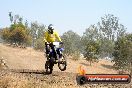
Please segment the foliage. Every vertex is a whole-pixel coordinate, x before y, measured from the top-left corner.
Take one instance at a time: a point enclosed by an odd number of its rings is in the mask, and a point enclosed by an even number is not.
[[[23,19],[20,15],[16,14],[17,15],[12,15],[12,12],[9,12],[9,14],[10,22],[13,23],[14,21],[14,24],[18,23],[22,23],[23,21]]]
[[[25,30],[26,29],[24,25],[22,23],[18,23],[16,24],[11,24],[10,27],[10,31],[12,31],[17,28],[23,28]]]
[[[44,33],[46,30],[46,26],[42,24],[40,24],[36,21],[31,23],[30,34],[32,37],[32,46],[36,49],[41,49],[42,50],[44,47],[42,49],[40,48],[38,48],[40,47],[36,45],[38,45],[40,44],[39,43],[43,45],[40,45],[41,46],[45,45],[44,44],[43,40],[44,34]],[[40,40],[41,40],[41,41],[40,42]]]
[[[43,37],[40,38],[35,41],[34,49],[43,51],[45,46],[45,43],[43,41]]]
[[[132,34],[128,34],[125,36],[123,36],[117,39],[117,41],[115,43],[114,52],[113,53],[114,59],[112,60],[115,64],[114,65],[115,68],[119,70],[126,70],[131,72],[132,74],[132,53],[131,55],[132,51]]]
[[[61,37],[63,42],[64,42],[64,46],[65,50],[64,53],[69,54],[67,55],[74,54],[76,52],[80,52],[81,47],[80,44],[80,39],[81,39],[79,35],[76,33],[70,30],[70,31],[64,33]]]
[[[87,28],[82,37],[82,41],[84,52],[83,51],[84,56],[86,59],[86,60],[90,61],[90,65],[92,61],[93,62],[98,60],[99,50],[100,45],[99,42],[99,36],[97,28],[95,25],[91,25],[88,29]]]
[[[96,25],[90,25],[86,30],[83,35],[81,40],[83,47],[84,48],[82,48],[84,52],[83,53],[85,58],[91,62],[95,60],[97,60],[98,57],[102,57],[101,58],[106,56],[111,57],[112,57],[112,54],[114,50],[114,41],[116,41],[118,37],[125,35],[125,30],[126,28],[121,24],[119,24],[119,19],[113,15],[112,14],[108,14],[103,17],[101,17],[101,21]]]
[[[108,38],[108,40],[113,40],[114,41],[116,37],[117,33],[117,31],[119,28],[119,19],[113,15],[111,14],[107,14],[109,15],[105,15],[104,17],[101,17],[101,22],[98,23],[98,25],[100,29],[100,30],[104,37]]]
[[[6,40],[5,41],[10,43],[11,44],[15,43],[16,44],[21,45],[25,44],[27,46],[31,46],[32,42],[36,50],[37,49],[41,49],[40,47],[41,45],[39,44],[43,44],[39,41],[41,40],[42,40],[42,39],[44,35],[43,35],[45,30],[46,30],[44,25],[41,25],[36,22],[34,22],[31,24],[31,28],[27,27],[27,23],[26,21],[25,25],[21,22],[16,22],[18,23],[14,22],[16,23],[11,24],[9,28],[4,28],[1,33],[2,37],[2,39]]]
[[[31,46],[32,38],[30,34],[30,27],[29,29],[27,19],[24,25],[23,22],[23,18],[18,15],[14,15],[13,17],[12,12],[9,12],[9,16],[10,18],[11,24],[9,28],[3,28],[1,34],[2,38],[5,42],[9,42],[7,43],[18,45],[16,44],[21,45]]]
[[[75,61],[79,60],[80,58],[80,52],[78,51],[76,51],[68,57],[71,57],[69,58]]]
[[[36,21],[34,22],[32,22],[31,25],[31,35],[34,35],[32,36],[38,38],[43,37],[44,33],[45,30],[46,32],[46,26],[42,24],[40,24]]]
[[[14,42],[14,43],[18,43],[19,45],[23,42],[26,41],[26,32],[23,28],[19,27],[17,27],[11,32],[10,39],[10,40]]]
[[[29,31],[27,25],[24,25],[23,22],[23,18],[18,15],[13,16],[11,11],[10,13],[9,11],[9,15],[11,23],[12,23],[9,28],[3,28],[1,33],[2,39],[6,42],[11,43],[9,44],[14,44],[14,43],[19,45],[23,45],[25,42],[26,46],[27,44],[31,45],[31,38],[29,34]]]
[[[1,38],[7,42],[9,42],[10,34],[9,28],[5,28],[1,30]]]
[[[90,43],[89,41],[85,50],[84,56],[86,59],[86,60],[90,61],[90,65],[92,61],[93,62],[94,62],[98,60],[99,54],[99,44],[98,43],[94,41],[90,41]]]
[[[114,41],[116,41],[118,37],[123,36],[125,34],[125,30],[126,28],[121,24],[119,24],[119,18],[114,16],[115,15],[109,14],[107,15],[106,15],[103,17],[101,17],[101,21],[97,23],[99,24],[97,26],[99,30],[99,34],[101,35],[100,38],[100,42],[101,42],[100,46],[101,44],[100,49],[100,54],[102,54],[102,56],[107,56],[111,57],[112,55],[112,53],[114,49]]]
[[[100,57],[104,57],[109,56],[107,57],[112,57],[112,54],[114,50],[114,41],[110,40],[106,39],[108,38],[104,38],[100,40],[100,48],[99,49],[100,53],[99,51]]]

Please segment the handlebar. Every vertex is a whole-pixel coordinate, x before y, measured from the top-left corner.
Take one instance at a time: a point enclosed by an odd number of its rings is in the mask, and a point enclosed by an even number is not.
[[[45,42],[45,45],[51,45],[49,44],[58,45],[63,45],[63,42],[49,42],[51,43]]]
[[[63,42],[54,42],[50,43],[47,43],[45,44],[51,47],[52,46],[56,48],[63,48],[64,46],[63,47]]]

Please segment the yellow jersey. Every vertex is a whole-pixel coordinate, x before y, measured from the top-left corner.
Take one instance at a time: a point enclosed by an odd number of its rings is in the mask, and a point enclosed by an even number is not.
[[[61,42],[61,39],[56,31],[53,31],[53,34],[52,34],[47,31],[46,31],[44,35],[44,41],[47,42],[51,42],[51,43],[56,41]]]

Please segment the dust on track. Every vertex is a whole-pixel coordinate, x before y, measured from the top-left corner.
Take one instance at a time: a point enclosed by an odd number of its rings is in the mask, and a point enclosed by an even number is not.
[[[12,83],[7,82],[8,83],[8,87],[11,88],[10,86],[13,85],[13,82],[17,81],[22,82],[24,81],[22,80],[26,80],[26,82],[30,82],[26,85],[33,85],[29,87],[24,87],[27,88],[32,88],[30,87],[39,88],[62,88],[66,87],[71,88],[132,88],[131,82],[130,84],[86,84],[81,86],[77,85],[76,80],[76,75],[77,75],[76,73],[64,72],[53,71],[53,73],[49,75],[44,72],[46,71],[42,70],[37,70],[21,69],[8,69],[4,70],[0,70],[0,83],[1,81],[2,80],[10,77],[11,79],[7,81],[11,81],[12,79]],[[16,84],[16,88],[22,88],[21,87],[20,85],[21,84],[17,85]],[[0,88],[3,88],[1,82],[0,84]],[[18,86],[20,86],[20,87],[18,87]],[[14,80],[15,79],[17,80]]]

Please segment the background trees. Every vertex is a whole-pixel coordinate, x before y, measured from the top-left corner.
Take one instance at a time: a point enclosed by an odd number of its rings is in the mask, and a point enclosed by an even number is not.
[[[80,53],[81,47],[81,42],[80,44],[81,40],[81,37],[76,33],[71,30],[69,30],[69,31],[64,33],[61,37],[63,42],[64,42],[64,46],[65,50],[64,53],[68,55],[75,55],[73,54],[77,55],[73,58],[78,59],[79,58],[81,51]]]
[[[2,39],[6,41],[4,42],[7,42],[11,44],[16,43],[14,44],[19,44],[20,46],[20,44],[25,42],[27,38],[26,31],[25,27],[21,24],[13,24],[8,28],[3,28],[3,29],[1,33]]]
[[[27,25],[24,25],[23,20],[23,18],[22,17],[18,15],[14,15],[13,17],[12,12],[9,12],[9,16],[11,23],[10,27],[4,28],[3,28],[1,33],[2,39],[6,42],[11,43],[9,44],[21,45],[25,45],[23,44],[28,45],[26,44],[30,45],[31,41],[30,43],[31,39],[31,36],[30,38],[29,31]]]
[[[88,61],[93,62],[98,60],[98,58],[103,58],[108,57],[113,58],[112,54],[114,51],[115,43],[117,40],[119,38],[125,35],[125,29],[126,29],[123,25],[119,23],[119,18],[118,18],[111,14],[109,14],[102,17],[101,16],[101,21],[97,23],[99,24],[94,25],[90,25],[83,34],[82,38],[81,39],[81,43],[82,41],[83,48],[82,48],[84,52],[83,51],[84,56]]]
[[[97,24],[91,25],[87,28],[86,29],[82,36],[78,35],[77,33],[70,30],[62,34],[64,35],[61,36],[63,43],[64,41],[64,46],[65,50],[64,53],[71,56],[75,59],[78,59],[82,53],[86,60],[87,60],[91,63],[97,61],[99,58],[110,57],[111,59],[114,63],[114,67],[118,70],[122,70],[129,71],[131,74],[132,72],[132,53],[131,55],[132,49],[132,34],[130,33],[131,34],[126,33],[126,29],[123,24],[120,24],[119,19],[119,18],[111,14],[108,14],[100,18],[102,19]],[[43,39],[44,33],[46,30],[46,26],[35,21],[34,23],[33,21],[29,27],[27,19],[25,22],[24,22],[22,17],[18,15],[12,15],[12,11],[11,13],[10,11],[9,16],[11,23],[12,24],[8,27],[4,28],[0,31],[0,35],[3,40],[8,43],[12,44],[14,43],[19,45],[26,44],[26,46],[32,46],[33,48],[43,50],[44,48],[44,44]]]
[[[45,26],[46,25],[41,24],[36,23],[38,22],[33,22],[32,21],[31,26],[28,26],[28,22],[27,20],[24,22],[22,17],[19,15],[12,15],[12,12],[9,12],[9,16],[11,24],[10,27],[4,28],[3,28],[1,32],[1,36],[4,41],[9,43],[12,44],[19,45],[32,46],[36,49],[40,49],[44,48],[43,39],[42,39],[44,35],[43,36],[45,29],[46,31]]]
[[[115,40],[115,45],[113,54],[114,58],[112,61],[114,62],[114,66],[117,70],[124,71],[129,71],[132,75],[132,34],[125,34],[127,35],[118,38],[116,42]]]
[[[40,24],[36,22],[32,22],[31,25],[30,34],[32,37],[32,46],[36,49],[38,49],[43,50],[44,48],[44,44],[45,44],[43,40],[44,34],[44,33],[46,30],[46,26],[42,24]]]
[[[83,49],[82,47],[84,56],[86,59],[86,60],[90,61],[90,65],[92,61],[93,62],[97,60],[99,56],[98,57],[99,53],[99,49],[100,45],[99,47],[100,44],[99,39],[99,35],[97,27],[94,25],[92,25],[88,28],[87,28],[83,35],[81,41],[82,41]]]
[[[107,15],[106,15],[103,17],[101,17],[101,21],[97,23],[99,24],[97,25],[99,29],[99,32],[101,36],[100,38],[101,42],[100,51],[102,52],[100,52],[103,57],[106,56],[112,57],[112,53],[114,49],[114,41],[118,39],[117,38],[125,34],[125,27],[121,24],[119,22],[119,18],[114,16],[115,15],[109,14]]]
[[[9,42],[10,34],[9,28],[4,28],[2,29],[0,35],[1,33],[1,37],[4,41]]]

